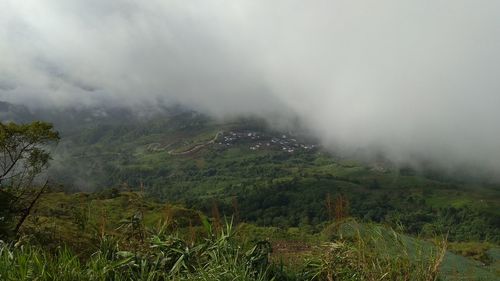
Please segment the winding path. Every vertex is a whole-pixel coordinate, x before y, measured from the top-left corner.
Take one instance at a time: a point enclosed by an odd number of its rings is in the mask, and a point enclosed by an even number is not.
[[[214,138],[207,142],[206,143],[198,144],[194,146],[188,150],[180,152],[176,152],[173,150],[168,151],[168,154],[173,155],[184,155],[192,153],[211,144],[215,143],[215,142],[223,132],[224,131],[218,131],[215,136]]]

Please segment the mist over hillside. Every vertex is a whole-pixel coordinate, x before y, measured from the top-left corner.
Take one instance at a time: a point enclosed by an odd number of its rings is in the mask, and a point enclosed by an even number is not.
[[[43,120],[54,123],[63,138],[55,148],[49,174],[55,182],[61,182],[71,189],[92,190],[124,184],[125,178],[111,178],[108,161],[114,161],[113,157],[131,159],[142,149],[151,145],[169,144],[176,143],[178,138],[185,142],[196,141],[197,135],[218,132],[229,134],[232,130],[266,133],[279,137],[288,134],[321,146],[321,151],[333,156],[358,161],[368,167],[377,167],[394,170],[410,170],[417,175],[424,175],[437,179],[454,182],[489,183],[498,183],[498,177],[492,170],[468,163],[457,164],[453,166],[444,166],[430,158],[418,155],[400,162],[394,160],[379,147],[360,147],[354,150],[326,143],[320,138],[296,116],[274,115],[272,119],[265,119],[256,115],[236,116],[221,118],[215,118],[180,105],[168,107],[153,107],[148,110],[135,108],[102,106],[43,108],[30,108],[21,104],[1,102],[0,113],[2,120],[25,123],[37,120]],[[121,169],[119,162],[114,164],[115,169]],[[108,169],[102,168],[108,164]],[[168,157],[163,161],[169,162]],[[115,148],[119,149],[109,153]]]
[[[469,167],[500,174],[500,131],[498,110],[500,86],[497,78],[500,71],[500,22],[497,12],[500,8],[498,1],[484,1],[479,5],[470,1],[405,2],[389,0],[372,3],[368,1],[275,1],[235,1],[195,2],[188,4],[183,1],[150,1],[140,4],[125,0],[112,2],[74,0],[70,1],[1,1],[0,10],[0,99],[26,105],[33,109],[43,107],[49,111],[93,107],[104,108],[125,107],[139,114],[154,108],[179,104],[217,118],[254,115],[278,124],[287,124],[288,115],[296,117],[329,148],[371,155],[381,152],[393,162],[403,165],[429,162],[449,171]]]

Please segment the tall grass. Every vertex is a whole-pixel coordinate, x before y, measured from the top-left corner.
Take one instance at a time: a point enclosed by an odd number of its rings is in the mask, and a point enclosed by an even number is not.
[[[246,252],[233,240],[234,231],[231,223],[227,223],[219,233],[212,233],[210,229],[209,235],[200,242],[192,244],[186,241],[174,233],[167,233],[164,228],[152,234],[144,243],[143,248],[134,252],[120,250],[120,242],[110,236],[102,236],[97,251],[89,258],[83,261],[76,255],[66,249],[62,248],[51,254],[37,247],[22,245],[8,245],[3,242],[0,246],[0,280],[13,281],[45,281],[114,280],[142,280],[146,281],[167,280],[266,280],[266,272],[269,265],[268,256],[270,248],[266,244],[259,243]]]
[[[398,234],[393,230],[377,226],[362,226],[354,222],[350,222],[343,225],[344,229],[334,230],[342,232],[334,242],[326,243],[321,249],[323,253],[319,258],[311,259],[308,265],[308,273],[312,280],[393,280],[416,281],[432,281],[439,280],[439,269],[446,253],[446,239],[439,240],[434,243],[420,241]]]
[[[123,248],[127,243],[114,236],[105,235],[98,237],[97,248],[90,257],[80,257],[64,247],[52,252],[25,243],[11,244],[0,243],[0,280],[13,281],[75,281],[86,280],[107,281],[142,280],[146,281],[173,280],[275,280],[392,280],[431,281],[438,280],[439,267],[445,252],[445,243],[437,245],[417,243],[394,232],[378,227],[363,229],[346,224],[352,228],[339,236],[333,241],[322,245],[309,260],[302,265],[295,268],[287,268],[280,264],[270,264],[271,244],[265,240],[243,248],[234,237],[235,231],[231,222],[226,222],[219,230],[205,219],[203,223],[205,227],[205,235],[195,240],[184,238],[164,225],[148,232],[140,243],[128,248]]]

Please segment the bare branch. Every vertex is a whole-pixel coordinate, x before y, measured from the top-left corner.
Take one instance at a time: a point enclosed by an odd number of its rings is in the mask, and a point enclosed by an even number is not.
[[[29,215],[32,209],[40,198],[43,193],[44,193],[48,186],[48,179],[27,208],[22,211],[21,217],[18,223],[15,228],[14,232],[17,233],[18,233],[21,227]]]

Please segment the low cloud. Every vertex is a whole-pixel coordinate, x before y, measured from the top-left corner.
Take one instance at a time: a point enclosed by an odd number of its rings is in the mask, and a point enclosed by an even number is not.
[[[283,0],[269,1],[217,0],[213,1],[51,0],[5,1],[0,2],[0,98],[33,106],[84,106],[93,105],[134,106],[180,103],[220,117],[241,114],[268,116],[282,112],[293,113],[329,146],[354,149],[383,151],[391,160],[403,163],[419,157],[450,167],[466,163],[500,173],[500,109],[500,30],[500,1],[440,0],[435,1],[357,0],[309,1]]]

